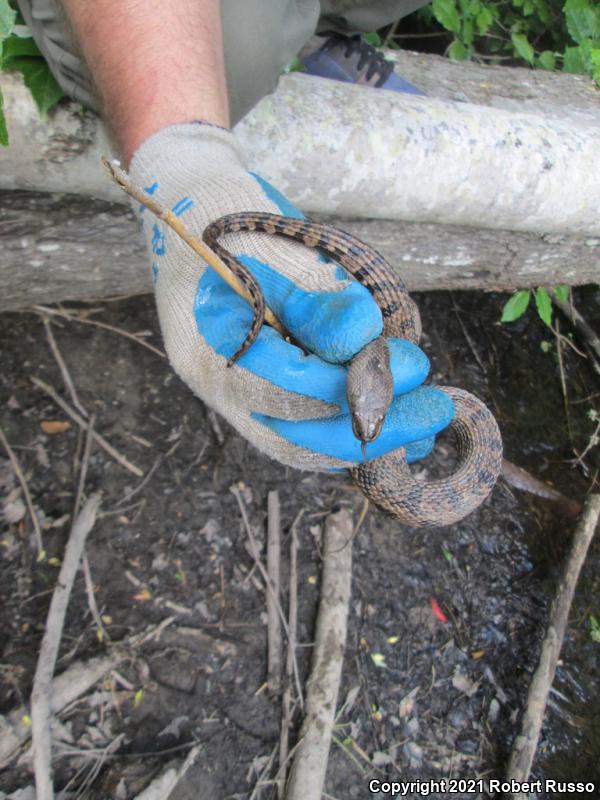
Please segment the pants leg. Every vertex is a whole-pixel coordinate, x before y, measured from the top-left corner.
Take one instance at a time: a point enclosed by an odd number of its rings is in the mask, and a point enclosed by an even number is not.
[[[372,31],[398,19],[425,4],[429,0],[222,0],[221,6],[226,74],[232,124],[238,122],[263,96],[274,91],[283,67],[290,62],[318,27],[322,30],[335,28],[345,32]],[[17,0],[24,18],[56,79],[68,96],[100,114],[100,105],[92,79],[79,52],[59,0]]]

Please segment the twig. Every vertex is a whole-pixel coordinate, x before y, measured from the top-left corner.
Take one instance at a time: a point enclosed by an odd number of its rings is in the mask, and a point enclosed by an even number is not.
[[[249,292],[241,282],[206,244],[191,233],[174,213],[160,204],[150,195],[134,184],[129,178],[126,172],[119,167],[115,162],[110,162],[107,158],[102,158],[102,163],[113,180],[129,195],[141,203],[160,219],[173,229],[178,236],[193,249],[195,253],[208,263],[227,284],[239,295],[252,304],[253,300]],[[270,309],[265,308],[265,321],[284,336],[286,335],[285,329]]]
[[[572,546],[554,599],[550,611],[547,633],[543,643],[538,666],[532,678],[520,731],[515,740],[506,775],[507,780],[524,781],[528,779],[535,754],[545,711],[568,621],[568,617],[579,575],[600,516],[600,494],[589,495],[584,505],[581,517],[574,534]],[[527,796],[523,793],[517,792],[508,795],[514,799],[523,800]]]
[[[44,550],[40,525],[35,511],[33,505],[27,482],[15,454],[9,444],[1,427],[0,428],[0,440],[8,455],[15,473],[20,483],[23,490],[27,506],[34,528],[38,553],[38,557],[42,557]]]
[[[280,558],[281,544],[280,540],[281,532],[280,526],[281,522],[279,495],[277,491],[269,491],[268,496],[267,555],[267,571],[272,590],[266,594],[268,645],[268,662],[267,679],[269,691],[276,696],[281,691],[281,653],[282,647],[281,624],[273,597],[280,597]]]
[[[526,470],[503,458],[502,461],[501,474],[508,484],[518,489],[542,498],[553,504],[560,512],[576,518],[581,513],[581,504],[563,494],[544,482],[538,479]]]
[[[582,337],[598,358],[600,358],[600,338],[576,309],[571,302],[563,302],[552,292],[551,297],[553,303],[568,319],[576,330]]]
[[[67,367],[61,354],[52,331],[50,321],[43,315],[42,320],[50,348],[59,367],[65,386],[73,404],[80,413],[87,418],[89,414],[80,402],[74,385]]]
[[[294,656],[296,645],[298,594],[298,580],[297,559],[298,549],[297,526],[303,512],[301,510],[291,528],[290,556],[289,603],[288,618],[289,636],[286,657],[286,681],[282,701],[282,716],[279,747],[279,766],[276,778],[278,798],[284,798],[285,783],[289,753],[289,736],[292,714],[291,691]]]
[[[110,655],[91,659],[85,662],[77,662],[52,680],[50,695],[50,709],[53,714],[57,714],[83,694],[107,673],[119,665],[125,658],[130,656],[127,650],[121,646],[111,651]],[[20,748],[30,737],[32,728],[24,723],[30,712],[25,706],[19,706],[4,717],[0,717],[0,728],[2,732],[0,739],[0,769],[5,769],[18,753]]]
[[[149,350],[162,358],[166,358],[165,353],[139,337],[125,330],[100,321],[70,314],[64,308],[54,309],[50,307],[38,305],[35,305],[30,308],[37,313],[57,316],[68,321],[95,326],[118,334],[133,341]]]
[[[242,515],[244,526],[249,539],[253,557],[256,565],[261,573],[266,585],[266,591],[272,593],[272,588],[268,578],[267,572],[262,562],[255,537],[248,519],[246,508],[242,497],[240,491],[237,486],[232,486],[231,491],[235,496]],[[299,671],[296,657],[294,652],[293,660],[294,666],[294,674],[299,701],[300,705],[303,706],[303,696],[302,687],[300,682]],[[290,635],[289,628],[279,598],[273,595],[274,601],[285,632],[289,641]]]
[[[78,569],[86,538],[93,526],[100,501],[100,495],[96,494],[91,496],[73,523],[63,562],[51,602],[33,683],[31,710],[34,754],[33,759],[37,800],[53,800],[54,795],[53,788],[51,762],[51,735],[50,731],[51,703],[50,693],[54,668],[59,649],[66,610],[76,573]]]
[[[101,640],[107,639],[107,633],[101,618],[96,601],[89,559],[84,551],[82,563],[89,609],[96,624],[98,634]],[[81,466],[77,494],[74,506],[73,519],[77,517],[83,496],[93,439],[93,432],[95,421],[95,414],[89,420],[84,451]]]
[[[300,741],[293,761],[286,793],[286,800],[320,800],[323,789],[341,676],[346,636],[351,583],[352,545],[342,546],[350,540],[353,529],[352,515],[346,508],[326,518],[324,537],[324,562],[315,640],[306,704],[306,716],[300,732]]]
[[[177,784],[182,780],[185,775],[193,765],[202,749],[202,745],[197,745],[192,748],[179,770],[171,769],[168,770],[152,782],[146,789],[136,796],[135,800],[168,800],[171,796]]]
[[[31,376],[30,378],[33,384],[39,388],[52,398],[61,409],[67,414],[83,429],[87,429],[89,423],[85,420],[61,398],[53,388],[38,378]],[[98,433],[94,431],[92,436],[96,442],[123,467],[137,476],[141,478],[144,474],[140,468],[133,464],[124,456],[120,453],[103,437]]]

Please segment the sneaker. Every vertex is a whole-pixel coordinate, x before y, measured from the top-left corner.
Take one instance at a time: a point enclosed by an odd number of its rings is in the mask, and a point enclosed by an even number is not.
[[[299,53],[298,58],[305,67],[308,74],[341,81],[419,95],[426,94],[396,74],[393,62],[386,60],[383,54],[365,41],[358,35],[348,37],[336,32],[328,32],[312,38]]]

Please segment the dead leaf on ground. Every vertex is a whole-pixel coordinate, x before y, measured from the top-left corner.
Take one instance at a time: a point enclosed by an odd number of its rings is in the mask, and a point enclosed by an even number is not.
[[[72,426],[68,421],[54,420],[44,420],[39,424],[43,432],[50,435],[62,433],[68,430]]]

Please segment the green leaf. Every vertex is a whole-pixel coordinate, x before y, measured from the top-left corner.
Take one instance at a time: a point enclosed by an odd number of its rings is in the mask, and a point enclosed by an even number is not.
[[[31,93],[41,114],[45,113],[57,103],[65,95],[56,81],[45,61],[39,58],[23,57],[13,57],[11,61],[10,69],[19,71],[23,75],[25,84]]]
[[[560,301],[564,302],[568,302],[570,293],[570,286],[566,285],[558,285],[560,286],[553,287],[553,291],[556,296]]]
[[[477,29],[481,35],[485,34],[489,29],[493,22],[493,15],[487,7],[483,7],[477,15],[476,20]]]
[[[534,6],[533,0],[525,0],[524,4],[523,5],[523,12],[524,16],[529,16],[533,13],[535,9],[535,4]]]
[[[465,45],[472,45],[474,38],[474,28],[472,20],[466,18],[463,23],[462,38]]]
[[[583,50],[579,47],[567,47],[564,52],[563,59],[563,71],[568,73],[581,74],[586,73],[586,68]]]
[[[433,0],[432,7],[435,18],[448,30],[456,34],[460,32],[461,25],[459,15],[454,0]]]
[[[13,34],[7,39],[3,43],[1,64],[3,69],[12,69],[10,63],[13,58],[23,56],[37,57],[41,59],[42,55],[35,42],[32,38],[22,38]]]
[[[567,29],[572,38],[579,44],[586,38],[594,38],[600,35],[600,16],[597,12],[587,0],[566,0],[563,8]]]
[[[552,303],[549,295],[547,289],[543,287],[536,288],[535,297],[536,307],[539,315],[543,322],[550,327],[552,320]]]
[[[593,641],[600,643],[600,624],[594,615],[590,615],[590,634]]]
[[[528,306],[530,298],[530,290],[520,290],[513,294],[504,306],[501,319],[501,322],[510,322],[514,321],[523,315]]]
[[[466,60],[468,56],[468,52],[463,43],[459,40],[455,40],[450,46],[448,51],[448,55],[450,59],[455,60]]]
[[[15,23],[16,13],[10,6],[7,0],[0,0],[0,41],[5,40],[11,33]]]
[[[367,42],[370,45],[374,47],[382,47],[383,41],[377,32],[369,32],[362,35],[363,40]]]
[[[511,33],[511,40],[516,51],[521,57],[529,63],[533,65],[534,57],[534,51],[528,40],[526,35],[521,33]]]
[[[537,65],[543,69],[551,71],[555,70],[556,62],[555,54],[551,51],[547,50],[541,53],[537,60]]]
[[[8,133],[3,108],[3,97],[0,91],[0,146],[8,146]]]

